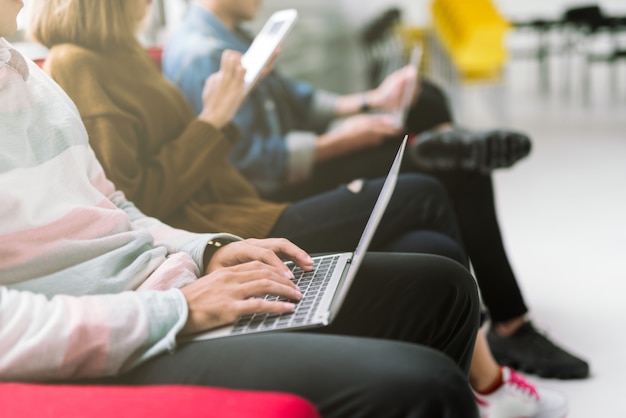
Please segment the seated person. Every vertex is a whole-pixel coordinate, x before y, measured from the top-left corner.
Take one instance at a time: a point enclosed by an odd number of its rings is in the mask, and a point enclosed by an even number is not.
[[[478,295],[474,281],[463,266],[446,258],[429,255],[368,253],[341,312],[331,326],[312,332],[269,333],[177,344],[178,337],[230,323],[240,315],[253,312],[292,312],[293,302],[263,301],[252,297],[267,292],[298,301],[300,295],[280,257],[288,259],[309,270],[312,262],[305,251],[283,238],[242,240],[230,234],[197,234],[175,229],[140,213],[108,179],[90,147],[87,132],[73,103],[52,80],[0,38],[0,129],[4,146],[0,150],[0,199],[3,203],[0,221],[0,375],[4,381],[52,381],[79,379],[85,384],[100,382],[129,385],[178,384],[226,387],[295,393],[312,401],[324,417],[366,416],[431,417],[478,417],[467,376],[478,323]],[[0,37],[13,33],[21,2],[0,0]],[[234,242],[209,252],[208,241],[221,236]],[[84,5],[139,4],[125,0],[89,0]]]
[[[90,138],[90,143],[108,178],[143,212],[175,227],[197,232],[225,231],[246,238],[278,237],[287,239],[309,252],[352,251],[356,246],[382,186],[383,179],[351,183],[303,200],[287,203],[276,203],[262,199],[247,180],[228,162],[227,155],[238,136],[238,129],[228,122],[243,99],[243,71],[238,53],[226,50],[222,62],[222,70],[206,81],[204,110],[196,117],[179,90],[162,76],[136,39],[134,31],[139,22],[135,8],[146,10],[146,3],[136,1],[114,6],[107,13],[118,17],[107,20],[108,25],[98,24],[101,14],[97,5],[83,12],[79,0],[32,2],[33,37],[50,48],[44,68],[72,99],[78,108]],[[440,184],[429,176],[408,173],[400,176],[393,196],[370,247],[375,251],[426,252],[444,255],[466,265],[466,258],[459,244],[459,233],[449,199]],[[116,35],[117,42],[105,35],[115,28],[115,19],[132,18],[126,36]],[[85,19],[94,19],[88,28],[75,31]],[[79,15],[73,12],[81,7]]]
[[[188,222],[191,230],[202,231],[207,227],[198,221],[215,222],[208,207],[224,213],[251,202],[263,203],[256,195],[240,191],[230,191],[228,206],[213,193],[233,172],[225,161],[225,154],[212,149],[213,154],[204,153],[205,141],[210,138],[205,130],[196,129],[195,136],[189,135],[186,128],[177,138],[172,132],[177,127],[212,125],[216,121],[207,119],[207,115],[235,113],[233,104],[241,91],[243,74],[239,66],[234,66],[233,55],[226,50],[224,54],[222,70],[208,79],[205,97],[207,104],[198,122],[191,111],[177,117],[186,106],[181,94],[171,87],[148,60],[135,39],[133,31],[137,23],[129,24],[124,41],[117,44],[119,51],[112,50],[112,42],[96,42],[103,37],[92,31],[71,31],[77,15],[92,22],[88,27],[97,28],[98,18],[106,11],[93,8],[79,14],[81,2],[63,2],[64,9],[53,2],[35,2],[34,36],[52,48],[45,67],[67,90],[76,101],[98,155],[105,161],[105,170],[126,185],[128,178],[140,177],[135,182],[149,184],[160,179],[149,166],[159,166],[160,157],[138,156],[129,160],[127,153],[120,153],[119,149],[129,149],[131,157],[136,149],[155,149],[154,155],[176,156],[179,164],[168,166],[169,179],[179,179],[178,173],[192,166],[196,177],[205,179],[208,166],[214,170],[194,196],[201,195],[202,211],[186,212],[172,222]],[[279,218],[271,236],[286,236],[297,244],[316,251],[353,249],[360,234],[354,227],[356,218],[363,225],[380,187],[356,182],[333,193],[318,196],[290,205]],[[389,210],[395,215],[383,219],[384,226],[373,244],[386,251],[404,251],[417,252],[426,247],[437,254],[454,253],[456,261],[465,262],[462,252],[455,243],[448,243],[447,250],[432,248],[436,241],[432,232],[417,229],[411,221],[417,212],[427,222],[446,227],[448,239],[458,235],[443,192],[434,181],[412,175],[415,181],[401,181],[395,193],[403,198]],[[512,400],[518,404],[530,404],[523,391],[511,391],[510,386],[524,380],[515,379],[505,382],[501,379],[503,372],[493,360],[486,344],[476,344],[483,360],[477,368],[472,360],[472,384],[478,392],[493,387],[493,381],[503,382],[496,394],[479,393],[485,400],[500,396],[500,392],[523,395]],[[144,16],[130,5],[114,4],[107,8],[106,14],[120,18]],[[565,406],[564,398],[542,391],[541,396],[531,400],[532,407],[544,414],[546,401],[554,399],[561,408]],[[160,198],[178,202],[185,197],[183,190],[188,184],[177,184],[176,188]],[[158,201],[153,194],[139,193],[134,186],[127,189],[127,193],[144,202]],[[233,225],[226,216],[218,225],[231,232],[231,228],[241,228],[242,221]],[[247,211],[246,216],[264,224],[267,214]],[[154,128],[167,119],[172,126],[161,129],[155,134]],[[115,106],[109,105],[106,99],[111,97],[118,103],[131,103]],[[71,33],[88,36],[88,41],[74,38]],[[204,165],[195,160],[202,154],[208,160]],[[144,82],[138,85],[128,74],[133,74]],[[189,145],[190,153],[184,151],[179,141]],[[255,236],[248,230],[243,230],[244,237]],[[164,95],[163,99],[155,99],[155,91]],[[47,39],[54,39],[61,44],[47,43]],[[195,139],[193,143],[184,142],[182,138]],[[136,51],[133,59],[127,54],[131,50]],[[219,106],[215,107],[215,95],[220,99]],[[57,22],[59,15],[64,17],[63,23]],[[104,102],[108,110],[102,113]],[[481,332],[477,338],[485,340]],[[145,3],[140,5],[145,13]]]
[[[404,166],[405,171],[429,173],[442,182],[452,200],[465,249],[473,267],[492,325],[488,334],[490,345],[498,362],[544,377],[583,378],[589,375],[589,364],[554,344],[528,320],[528,310],[503,244],[495,207],[493,186],[489,170],[502,166],[509,166],[529,152],[530,142],[524,135],[509,131],[469,132],[455,128],[445,96],[432,84],[422,80],[418,98],[406,121],[406,130],[418,134],[413,154],[408,153]],[[241,132],[241,138],[229,155],[231,160],[262,194],[276,201],[292,200],[328,190],[355,177],[374,178],[384,172],[395,152],[398,134],[379,116],[360,113],[366,108],[391,108],[408,75],[404,69],[389,76],[378,88],[362,94],[339,96],[315,89],[306,83],[290,80],[274,71],[256,86],[233,120]],[[219,57],[226,48],[244,52],[252,40],[241,28],[242,23],[254,18],[260,5],[258,1],[195,0],[190,4],[186,17],[167,42],[163,59],[165,75],[178,85],[199,112],[201,101],[198,86],[219,68]],[[356,114],[330,132],[324,130],[331,118]],[[503,154],[503,159],[497,158],[491,152]]]

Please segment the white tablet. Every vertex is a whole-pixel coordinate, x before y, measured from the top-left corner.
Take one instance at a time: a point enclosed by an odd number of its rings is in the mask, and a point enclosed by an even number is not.
[[[416,76],[403,91],[402,101],[400,107],[392,113],[393,121],[393,126],[397,128],[402,128],[404,125],[406,117],[412,103],[418,78],[420,64],[422,56],[422,48],[421,44],[417,44],[413,47],[408,65],[409,65],[415,69]]]
[[[242,64],[246,72],[244,79],[246,91],[248,91],[254,86],[276,50],[281,44],[297,20],[298,14],[295,9],[285,9],[272,14],[252,43],[246,52],[242,57]]]

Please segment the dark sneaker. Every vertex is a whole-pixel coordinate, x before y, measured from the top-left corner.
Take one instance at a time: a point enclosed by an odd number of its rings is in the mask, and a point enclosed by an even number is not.
[[[557,346],[544,335],[536,330],[528,320],[511,336],[505,338],[498,336],[491,328],[486,336],[493,355],[499,364],[528,373],[534,374],[546,378],[571,379],[581,379],[589,376],[589,367],[588,363]]]
[[[445,132],[428,131],[419,135],[415,144],[411,149],[412,156],[417,164],[425,169],[444,170],[455,170],[460,169],[488,173],[495,169],[509,167],[529,154],[531,150],[531,141],[529,137],[521,133],[505,130],[497,130],[478,132],[474,132],[462,130],[454,130]]]

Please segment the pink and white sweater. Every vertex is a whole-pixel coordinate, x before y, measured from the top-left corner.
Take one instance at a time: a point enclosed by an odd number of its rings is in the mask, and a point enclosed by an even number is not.
[[[62,90],[33,63],[25,59],[0,37],[0,380],[40,381],[105,376],[125,371],[158,354],[176,349],[176,335],[188,319],[186,301],[178,288],[196,279],[203,269],[202,258],[206,242],[217,235],[236,238],[228,234],[195,234],[171,228],[155,219],[145,216],[108,181],[89,144],[87,135],[76,107]]]

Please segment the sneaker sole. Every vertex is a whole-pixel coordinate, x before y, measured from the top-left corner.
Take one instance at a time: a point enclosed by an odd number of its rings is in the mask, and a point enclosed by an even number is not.
[[[549,371],[532,367],[526,364],[505,359],[498,359],[498,363],[524,373],[536,375],[543,378],[550,378],[564,380],[568,380],[583,379],[589,377],[589,370],[571,370]]]
[[[529,155],[531,150],[531,142],[529,138],[519,133],[494,131],[490,135],[474,139],[468,142],[453,138],[434,139],[432,143],[432,150],[417,158],[426,165],[436,169],[451,170],[459,169],[487,173],[499,168],[507,168]]]
[[[482,141],[472,144],[476,148],[482,148],[481,150],[475,149],[471,151],[480,154],[478,170],[485,172],[489,172],[498,168],[507,168],[513,166],[515,163],[529,155],[531,147],[531,143],[529,138],[519,134],[494,132],[493,134],[487,137]]]

